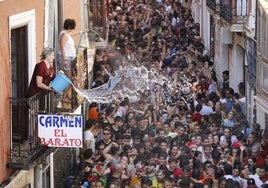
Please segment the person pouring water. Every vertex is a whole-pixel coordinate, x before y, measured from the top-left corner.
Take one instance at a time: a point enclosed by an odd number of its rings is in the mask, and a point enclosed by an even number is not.
[[[50,82],[55,78],[56,74],[55,69],[54,71],[53,64],[54,58],[55,58],[53,49],[52,49],[48,47],[44,48],[42,53],[40,56],[40,62],[36,64],[34,70],[31,80],[30,84],[27,91],[27,97],[30,97],[44,90],[54,91],[50,86]]]

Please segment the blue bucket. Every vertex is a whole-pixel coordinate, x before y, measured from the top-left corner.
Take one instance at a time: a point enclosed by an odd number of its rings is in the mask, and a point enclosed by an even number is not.
[[[65,75],[60,73],[58,74],[57,75],[51,83],[51,86],[55,91],[60,92],[61,92],[69,86],[71,82],[69,78]]]

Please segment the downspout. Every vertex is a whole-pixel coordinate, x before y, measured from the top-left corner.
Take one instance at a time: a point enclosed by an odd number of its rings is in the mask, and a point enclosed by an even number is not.
[[[81,15],[82,17],[81,21],[82,20],[83,20],[82,24],[84,25],[82,25],[83,27],[81,28],[86,29],[89,27],[89,16],[88,18],[89,12],[88,13],[89,7],[89,0],[82,0],[82,8],[83,14]]]
[[[58,39],[59,35],[58,37],[59,29],[58,27],[59,23],[58,25],[59,21],[58,18],[59,10],[58,1],[52,1],[54,2],[54,6],[53,6],[55,11],[54,12],[54,37],[55,40],[54,41],[55,50],[58,51],[59,46]],[[55,63],[55,67],[57,71],[58,69],[58,63]],[[57,62],[57,55],[55,55],[55,62]]]
[[[254,38],[257,42],[258,39],[257,38],[257,34],[258,24],[257,23],[258,19],[257,21],[258,13],[258,0],[255,0],[256,4],[255,7],[256,5],[255,10],[256,8],[255,13],[255,28],[254,33],[255,31]]]
[[[64,10],[63,6],[64,8],[64,0],[59,0],[57,1],[58,3],[58,19],[57,17],[58,23],[58,30],[60,31],[63,27]]]

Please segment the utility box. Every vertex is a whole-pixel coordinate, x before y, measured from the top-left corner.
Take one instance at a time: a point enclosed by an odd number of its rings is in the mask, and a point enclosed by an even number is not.
[[[232,44],[232,33],[229,28],[223,28],[221,29],[222,43],[225,44]]]

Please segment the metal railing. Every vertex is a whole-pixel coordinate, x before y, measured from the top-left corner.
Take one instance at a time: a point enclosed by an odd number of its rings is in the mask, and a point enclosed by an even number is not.
[[[77,89],[82,89],[80,90],[88,89],[89,85],[88,77],[88,65],[87,48],[78,47],[77,52],[77,56],[72,62],[71,80],[72,84],[62,92],[66,92],[66,95],[69,100],[67,101],[61,100],[62,106],[58,108],[57,109],[58,112],[67,112],[72,113],[78,106],[82,104],[83,100],[75,90],[74,87]]]
[[[222,18],[229,23],[231,23],[232,19],[232,0],[220,0],[220,17]]]
[[[50,148],[46,146],[41,145],[38,135],[38,114],[56,114],[60,112],[65,112],[72,113],[77,107],[83,103],[83,98],[79,97],[76,91],[70,85],[71,99],[69,106],[68,104],[69,109],[61,108],[59,109],[57,106],[58,102],[58,98],[55,92],[51,92],[45,91],[39,93],[29,98],[11,98],[10,100],[12,111],[12,141],[9,154],[9,161],[7,165],[8,168],[21,169],[28,170],[33,165],[41,158],[47,156],[50,152],[55,150],[55,148]],[[88,89],[87,53],[87,49],[79,49],[77,57],[73,60],[72,79],[71,79],[74,86],[79,89]]]
[[[215,12],[216,12],[216,0],[207,0],[206,2],[206,6]]]
[[[247,72],[248,82],[251,83],[255,88],[257,87],[256,80],[257,64],[256,65],[257,59],[257,44],[256,40],[251,38],[247,38],[246,45],[246,55],[248,66],[248,70],[247,68],[248,74]]]
[[[11,101],[12,108],[16,108],[16,112],[12,118],[12,124],[16,124],[18,129],[17,129],[16,133],[12,132],[12,141],[9,156],[9,161],[7,167],[11,168],[28,170],[41,156],[45,156],[54,149],[41,145],[38,135],[38,126],[37,122],[38,114],[54,114],[56,111],[55,105],[56,97],[54,92],[43,91],[29,98],[11,98],[10,103]],[[24,135],[26,130],[26,136]],[[27,118],[24,117],[27,116]]]
[[[238,23],[238,24],[242,23],[244,19],[243,18],[248,15],[248,4],[247,6],[248,1],[246,0],[220,0],[220,17],[224,19],[227,22],[231,24],[235,24]]]

